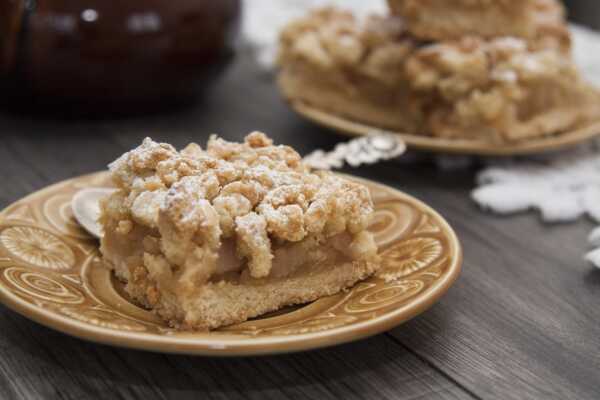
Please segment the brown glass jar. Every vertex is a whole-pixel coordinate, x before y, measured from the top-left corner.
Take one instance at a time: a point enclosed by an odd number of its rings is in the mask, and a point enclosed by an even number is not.
[[[18,103],[25,106],[58,107],[97,113],[138,111],[189,100],[199,93],[230,60],[240,15],[240,0],[129,0],[120,2],[101,0],[1,0],[0,5],[0,80],[3,90],[3,99],[11,105]]]

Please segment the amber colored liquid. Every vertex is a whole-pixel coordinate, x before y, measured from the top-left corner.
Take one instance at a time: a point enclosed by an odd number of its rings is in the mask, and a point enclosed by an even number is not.
[[[13,74],[10,91],[14,98],[27,105],[55,108],[60,107],[88,112],[125,112],[155,109],[168,104],[192,99],[221,71],[231,57],[240,11],[239,0],[129,0],[125,2],[110,2],[103,0],[38,0],[24,21],[20,36],[18,61]]]

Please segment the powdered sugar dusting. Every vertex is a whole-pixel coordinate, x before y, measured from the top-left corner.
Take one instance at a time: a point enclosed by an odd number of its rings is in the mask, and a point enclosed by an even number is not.
[[[276,146],[264,133],[254,132],[247,136],[244,143],[232,143],[212,135],[204,151],[198,145],[187,146],[186,151],[178,152],[170,146],[147,139],[137,148],[127,153],[111,166],[112,178],[120,190],[115,196],[126,200],[115,211],[108,208],[104,212],[123,215],[120,219],[126,220],[128,212],[136,223],[146,228],[157,229],[161,239],[161,248],[172,265],[187,265],[198,264],[198,259],[217,258],[221,239],[236,238],[239,252],[247,259],[252,277],[265,277],[271,269],[272,253],[264,241],[297,242],[309,237],[326,239],[346,231],[354,235],[366,229],[374,208],[367,188],[324,171],[312,172],[301,160],[300,155],[288,146]]]

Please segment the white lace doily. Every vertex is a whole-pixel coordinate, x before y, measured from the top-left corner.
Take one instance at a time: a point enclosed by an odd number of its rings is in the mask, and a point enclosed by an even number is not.
[[[485,209],[502,214],[508,214],[529,209],[539,210],[543,221],[573,221],[586,214],[600,224],[600,152],[597,144],[588,144],[577,149],[541,157],[534,157],[500,161],[486,161],[487,166],[478,174],[477,187],[472,194],[473,199]],[[306,13],[309,8],[331,4],[351,10],[360,16],[373,12],[386,12],[387,8],[384,0],[246,0],[243,33],[246,40],[255,49],[257,61],[268,71],[274,67],[278,33],[287,22]],[[600,33],[576,25],[570,25],[573,36],[573,57],[587,80],[600,87]],[[600,226],[590,234],[590,242],[598,248],[588,253],[585,258],[600,268]],[[440,157],[435,162],[442,168],[460,168],[471,164],[468,157]]]

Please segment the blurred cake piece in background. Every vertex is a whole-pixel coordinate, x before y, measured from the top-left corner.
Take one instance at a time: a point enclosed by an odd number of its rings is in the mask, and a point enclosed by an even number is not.
[[[526,139],[565,132],[599,116],[600,102],[596,90],[584,82],[570,56],[551,46],[540,46],[539,42],[508,36],[492,38],[470,35],[457,39],[447,39],[437,42],[421,41],[409,33],[403,20],[396,16],[371,16],[365,19],[358,19],[348,12],[327,8],[310,12],[307,16],[291,23],[281,32],[278,83],[285,97],[292,102],[300,102],[326,112],[344,117],[352,121],[406,133],[421,134],[450,139],[484,140],[499,143]]]
[[[404,71],[404,65],[416,45],[415,41],[407,36],[401,20],[395,17],[374,15],[360,21],[352,13],[333,8],[323,8],[311,12],[306,16],[289,24],[281,33],[278,62],[280,68],[278,83],[285,97],[291,100],[300,100],[327,111],[377,126],[414,132],[419,124],[416,115],[407,112],[409,107],[408,84]]]
[[[500,36],[513,36],[523,38],[535,43],[536,47],[551,47],[558,48],[564,51],[570,49],[570,38],[565,19],[565,11],[561,3],[556,0],[387,0],[392,14],[400,16],[405,20],[408,29],[412,35],[424,40],[443,40],[460,38],[466,35],[475,35],[488,38]]]

